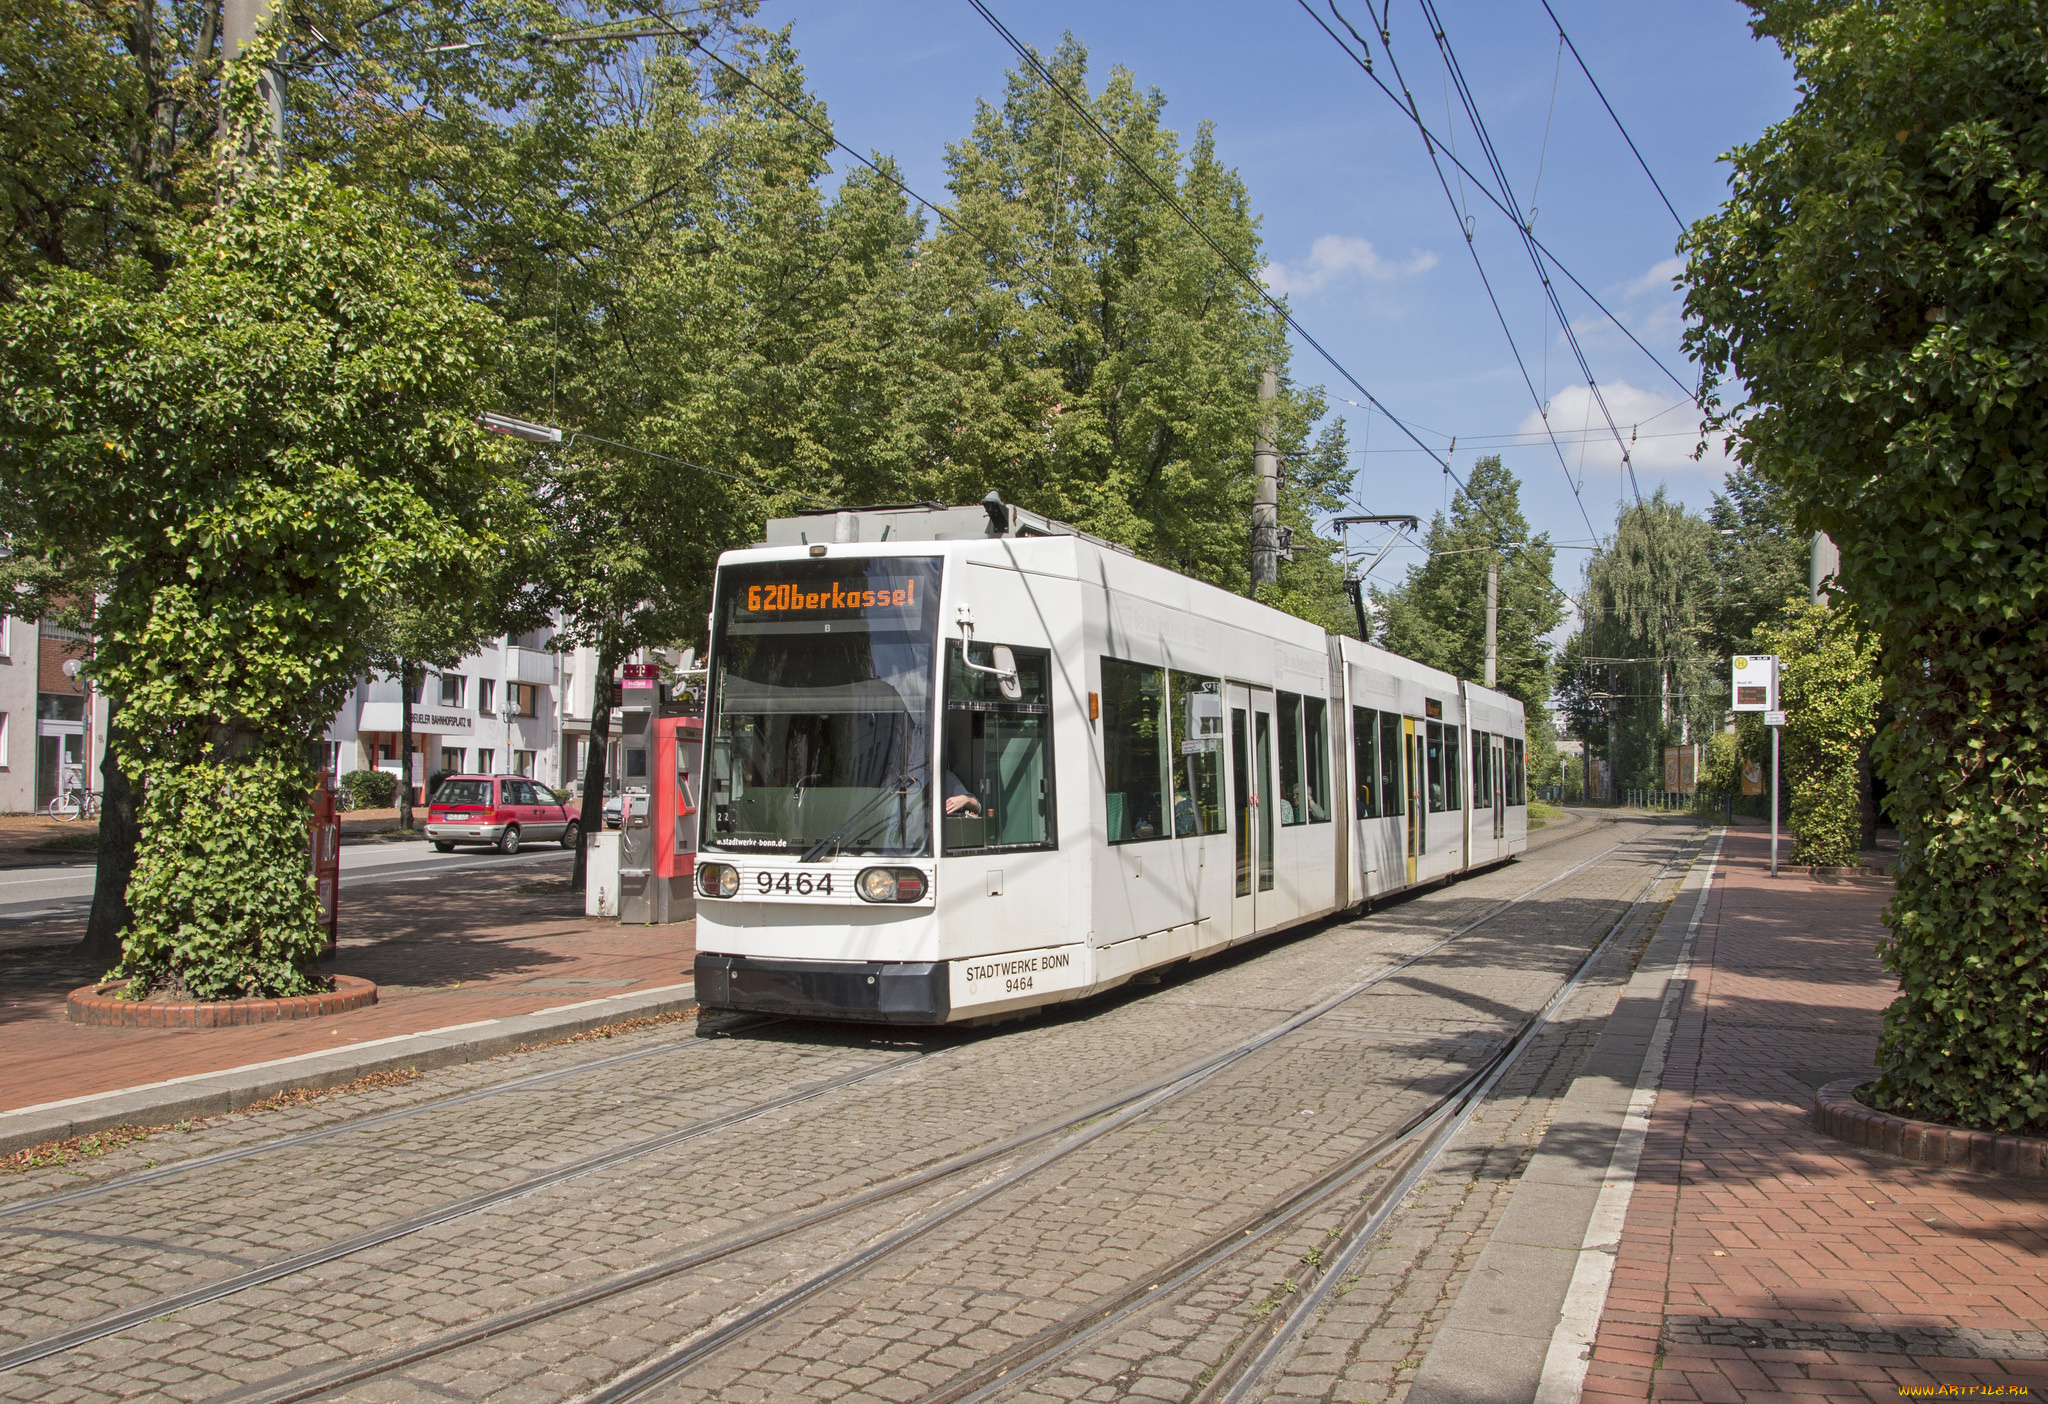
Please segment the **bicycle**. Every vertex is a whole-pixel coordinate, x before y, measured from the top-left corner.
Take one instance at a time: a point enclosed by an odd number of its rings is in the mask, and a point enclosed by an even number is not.
[[[47,808],[48,817],[59,820],[70,820],[99,817],[101,810],[101,796],[97,791],[70,787],[61,795],[51,800]]]

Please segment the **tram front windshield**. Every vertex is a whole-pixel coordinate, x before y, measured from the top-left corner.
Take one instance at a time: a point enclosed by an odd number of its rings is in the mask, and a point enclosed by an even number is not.
[[[703,807],[703,849],[774,854],[821,862],[841,854],[914,857],[930,853],[932,692],[941,559],[924,557],[844,558],[726,566],[719,574],[714,610],[717,622],[706,771],[710,792]]]

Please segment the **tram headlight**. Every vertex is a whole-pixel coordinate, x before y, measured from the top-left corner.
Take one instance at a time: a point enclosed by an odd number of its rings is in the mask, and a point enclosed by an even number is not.
[[[865,901],[877,903],[899,903],[919,901],[926,895],[927,883],[924,873],[916,868],[877,868],[862,869],[854,884],[858,895]]]
[[[729,899],[739,892],[740,880],[737,868],[730,864],[718,863],[704,863],[698,865],[697,871],[699,890],[703,896]]]

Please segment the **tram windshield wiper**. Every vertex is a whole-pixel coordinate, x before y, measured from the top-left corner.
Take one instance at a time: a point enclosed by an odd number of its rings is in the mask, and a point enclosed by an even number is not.
[[[821,861],[836,856],[839,842],[854,826],[887,800],[900,799],[911,792],[918,782],[905,771],[897,777],[895,788],[882,788],[865,804],[850,814],[831,830],[813,843],[797,860],[806,863]]]

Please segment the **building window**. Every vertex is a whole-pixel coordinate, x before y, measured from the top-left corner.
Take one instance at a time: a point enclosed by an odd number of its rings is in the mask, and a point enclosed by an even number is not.
[[[478,682],[478,711],[489,714],[495,711],[496,679],[480,678]]]
[[[440,705],[459,708],[465,705],[467,678],[462,675],[443,673],[440,677]]]
[[[9,717],[8,713],[0,712],[0,771],[9,768],[11,764],[9,747],[10,739]]]
[[[1041,650],[1014,648],[1020,696],[1006,698],[995,676],[965,667],[959,643],[949,645],[942,751],[943,763],[942,840],[948,853],[1056,847],[1049,700],[1049,655]],[[973,643],[972,662],[992,667],[992,644]]]
[[[65,693],[39,693],[37,699],[37,720],[69,722],[82,722],[84,715],[84,699],[82,695]]]
[[[535,752],[531,750],[515,750],[514,755],[514,773],[523,777],[530,777],[534,774]]]
[[[507,682],[505,686],[505,696],[508,715],[518,717],[532,717],[538,715],[538,685]]]
[[[1354,765],[1356,781],[1356,817],[1362,819],[1379,817],[1381,812],[1379,803],[1378,714],[1372,709],[1354,707]]]
[[[494,763],[494,748],[479,748],[477,752],[477,773],[487,775],[495,774]]]
[[[1111,844],[1166,838],[1164,794],[1167,689],[1164,669],[1106,658],[1102,660],[1102,725],[1108,840]]]
[[[0,615],[0,660],[11,659],[12,653],[14,619],[10,616]]]
[[[1173,742],[1168,755],[1174,767],[1174,831],[1177,837],[1226,832],[1226,812],[1222,788],[1223,706],[1220,680],[1175,672],[1170,675]]]
[[[441,753],[442,769],[449,772],[461,772],[465,769],[466,748],[444,746]]]
[[[1325,823],[1331,820],[1331,805],[1329,763],[1328,708],[1326,699],[1307,696],[1304,700],[1303,722],[1304,770],[1308,818],[1311,823]]]

